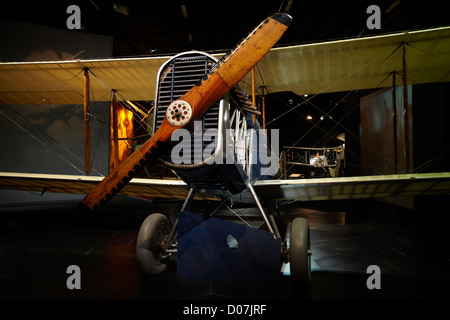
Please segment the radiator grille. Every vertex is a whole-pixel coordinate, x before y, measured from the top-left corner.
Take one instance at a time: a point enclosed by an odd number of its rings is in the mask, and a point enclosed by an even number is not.
[[[188,54],[183,56],[175,58],[171,62],[167,64],[164,70],[162,70],[159,82],[157,100],[156,122],[155,131],[158,129],[164,119],[167,108],[171,102],[181,97],[195,85],[199,83],[205,74],[209,72],[216,62],[206,56],[198,54]],[[204,124],[209,127],[217,127],[218,104],[210,109],[204,116]]]
[[[199,53],[189,53],[175,58],[167,64],[161,71],[158,86],[155,120],[155,132],[163,122],[167,109],[171,102],[180,98],[194,86],[200,83],[202,79],[212,68],[215,64],[214,60],[207,56]],[[202,119],[202,131],[209,129],[218,129],[219,113],[219,103],[215,103],[205,114]],[[202,142],[203,150],[209,142]],[[198,159],[198,155],[192,154],[192,159]],[[191,139],[192,143],[198,143]],[[194,153],[194,148],[191,149]]]

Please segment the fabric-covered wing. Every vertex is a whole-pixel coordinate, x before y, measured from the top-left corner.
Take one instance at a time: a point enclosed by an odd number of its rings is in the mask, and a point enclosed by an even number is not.
[[[355,199],[366,198],[379,198],[399,196],[413,196],[446,194],[450,193],[450,172],[432,173],[388,175],[355,177],[347,177],[312,179],[286,180],[269,180],[256,182],[254,187],[256,191],[261,198],[277,200],[299,200],[306,201],[329,200]]]
[[[258,65],[259,74],[258,81],[262,78],[262,85],[267,86],[271,92],[288,91],[301,95],[388,87],[392,86],[392,71],[402,73],[402,44],[406,43],[407,77],[408,83],[415,84],[419,83],[444,82],[450,80],[450,26],[432,29],[412,31],[366,37],[275,48],[271,50],[261,61]],[[401,84],[401,78],[398,76],[397,85]]]
[[[12,105],[49,103],[56,104],[83,104],[83,69],[88,68],[93,75],[91,82],[92,97],[97,101],[109,101],[109,91],[115,88],[121,96],[131,100],[153,100],[155,91],[156,75],[160,67],[169,57],[154,57],[150,58],[134,58],[112,59],[65,61],[0,63],[0,103]]]
[[[257,65],[258,70],[257,85],[265,85],[271,92],[290,91],[300,95],[344,91],[392,86],[392,81],[387,79],[393,71],[402,72],[402,49],[398,48],[403,43],[407,44],[406,50],[408,83],[423,83],[449,81],[450,41],[450,27],[438,28],[359,38],[283,47],[271,49]],[[109,100],[108,90],[115,89],[123,98],[131,100],[154,100],[156,75],[159,68],[169,57],[131,58],[43,62],[30,62],[0,63],[0,103],[13,105],[18,104],[39,104],[43,102],[57,104],[83,104],[83,69],[88,67],[97,81],[92,80],[92,92],[97,101]],[[223,53],[213,55],[219,59]]]
[[[437,195],[450,193],[450,172],[432,173],[388,175],[357,177],[346,177],[315,179],[275,180],[257,181],[254,186],[257,193],[261,198],[272,200],[295,200],[308,201],[377,198],[397,196]],[[90,176],[60,175],[0,172],[0,189],[79,194],[86,194],[97,184],[101,181],[102,177]],[[131,180],[129,184],[123,188],[119,194],[148,199],[185,199],[189,191],[189,187],[182,181],[176,180],[144,179],[136,178]],[[196,199],[201,200],[218,200],[213,195],[197,192]],[[244,197],[239,197],[245,202],[249,200]],[[238,198],[234,199],[239,202]]]
[[[50,174],[16,173],[0,172],[0,189],[20,190],[29,191],[66,193],[75,194],[86,194],[104,178],[97,176],[54,175]],[[134,178],[127,186],[123,188],[119,194],[148,199],[185,199],[189,191],[189,187],[182,181],[178,180],[143,179],[139,178]],[[195,198],[201,200],[212,199],[212,196],[204,194],[198,194]]]

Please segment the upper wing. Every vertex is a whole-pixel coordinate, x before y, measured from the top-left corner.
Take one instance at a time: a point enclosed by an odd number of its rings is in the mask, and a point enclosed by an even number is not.
[[[51,174],[16,173],[4,172],[0,172],[0,189],[21,190],[26,191],[51,192],[77,194],[88,194],[92,188],[98,184],[103,178],[98,176],[57,175]],[[128,185],[123,188],[119,194],[152,200],[157,199],[185,199],[189,191],[189,187],[182,181],[178,180],[170,180],[150,179],[134,178]],[[214,198],[206,194],[197,194],[195,199],[203,200]]]
[[[86,60],[51,62],[32,62],[0,63],[0,102],[8,105],[23,104],[40,104],[44,101],[54,104],[83,104],[83,69],[88,68],[97,81],[91,81],[92,95],[98,101],[109,100],[109,93],[111,89],[115,89],[124,97],[131,100],[154,100],[155,89],[157,72],[162,64],[167,61],[168,57],[154,57],[150,58],[138,58],[116,59]]]
[[[299,95],[367,89],[392,86],[392,77],[388,77],[394,71],[402,73],[402,44],[406,42],[407,77],[409,83],[445,82],[450,80],[450,26],[432,29],[406,32],[375,36],[333,41],[277,48],[272,49],[258,64],[258,70],[264,85],[272,92],[291,91]]]
[[[365,89],[392,86],[391,81],[387,80],[393,71],[402,72],[402,50],[395,50],[403,43],[407,43],[406,51],[408,82],[421,83],[449,81],[450,41],[450,26],[434,29],[406,32],[385,35],[283,47],[271,49],[258,64],[258,73],[270,92],[291,91],[300,95]],[[92,81],[93,96],[99,101],[108,93],[108,89],[116,89],[120,95],[130,100],[154,100],[156,77],[159,68],[169,57],[109,59],[47,62],[0,63],[0,102],[7,104],[39,104],[46,100],[56,104],[83,104],[83,69],[88,68],[99,81]],[[217,58],[224,54],[217,54]]]
[[[388,175],[353,177],[321,178],[317,179],[275,180],[257,181],[254,187],[260,197],[267,199],[280,200],[299,200],[306,201],[375,198],[399,196],[413,196],[446,194],[450,193],[450,172],[445,172],[441,173],[430,173],[410,174]]]

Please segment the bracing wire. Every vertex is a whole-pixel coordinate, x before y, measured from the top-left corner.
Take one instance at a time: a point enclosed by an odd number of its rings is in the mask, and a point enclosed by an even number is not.
[[[105,90],[109,92],[112,97],[113,89],[109,87],[106,83],[95,75],[92,71],[88,69],[90,74],[92,74],[95,79],[105,88]],[[130,110],[130,109],[125,106],[127,105],[124,105],[123,101],[126,101],[125,97],[123,97],[121,93],[117,91],[115,91],[116,96],[120,97],[120,100],[116,98],[116,101],[122,106],[128,110]],[[141,115],[136,112],[135,110],[131,109],[131,111],[139,120],[142,120]],[[139,126],[147,132],[148,132],[147,128],[142,124],[142,121],[138,121]],[[111,102],[112,98],[111,96],[110,100]],[[137,130],[136,128],[135,131]]]
[[[361,66],[322,90],[316,94],[307,98],[302,102],[282,113],[282,114],[267,122],[266,125],[267,126],[274,122],[283,117],[292,111],[296,111],[298,114],[298,108],[304,104],[309,103],[321,112],[325,114],[321,109],[311,102],[312,99],[320,94],[327,91],[330,88],[334,86],[338,83],[346,79],[355,73],[375,62],[385,57],[381,63],[384,63],[388,58],[392,56],[395,51],[397,51],[400,46],[397,46],[393,52],[391,48],[390,50],[382,53],[378,56],[362,66]],[[353,136],[373,150],[379,153],[379,152],[365,142],[359,137],[349,130],[346,129],[341,123],[333,119],[336,124],[333,129],[338,125],[345,129],[347,131]],[[311,128],[299,139],[296,142],[292,147],[295,147],[312,129],[316,127],[318,123],[317,123]],[[391,160],[382,155],[387,161],[392,162]],[[328,135],[324,130],[319,127],[318,128],[323,132]],[[359,156],[358,157],[362,162],[363,160]],[[326,114],[328,115],[332,110],[331,110]],[[349,94],[353,92],[352,90]],[[335,107],[338,105],[337,103]],[[379,174],[378,170],[376,170]]]
[[[34,135],[29,131],[22,126],[2,111],[0,111],[0,113],[4,116],[14,124],[21,129],[31,136],[31,137],[37,141],[42,145],[51,149],[52,151],[53,152],[64,161],[67,163],[77,171],[84,175],[84,172],[81,170],[75,165],[50,147],[41,140]]]

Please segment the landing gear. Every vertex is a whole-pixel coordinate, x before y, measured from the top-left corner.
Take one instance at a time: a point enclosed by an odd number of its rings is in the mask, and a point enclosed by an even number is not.
[[[136,246],[137,259],[140,266],[144,273],[152,275],[156,275],[162,272],[167,268],[168,258],[173,254],[178,253],[178,239],[177,241],[178,218],[172,225],[169,220],[164,214],[156,213],[147,217],[143,222],[138,235]],[[307,220],[303,218],[297,218],[292,221],[290,229],[287,233],[285,241],[281,241],[282,246],[281,248],[283,260],[289,264],[291,277],[295,287],[299,286],[304,289],[309,287],[311,283],[311,258],[310,235],[309,224]],[[279,231],[275,222],[271,215],[266,215],[252,187],[250,187],[258,207],[270,231],[273,235],[275,239],[281,239]],[[192,187],[180,211],[181,212],[188,210],[196,190]]]
[[[290,233],[290,248],[289,252],[290,264],[290,271],[293,281],[301,285],[310,285],[311,281],[311,254],[310,243],[309,224],[307,220],[303,218],[297,218],[292,221]]]
[[[148,274],[156,275],[162,272],[166,269],[167,265],[165,262],[165,258],[163,254],[163,243],[165,238],[169,235],[171,230],[170,223],[167,217],[159,213],[155,213],[148,216],[142,224],[138,234],[136,246],[136,251],[138,263],[143,271]]]
[[[171,253],[177,253],[176,244],[178,220],[177,218],[172,228],[168,218],[164,215],[159,213],[155,213],[148,216],[143,222],[139,231],[136,246],[136,252],[138,263],[143,271],[144,273],[154,275],[161,273],[167,268],[167,260]],[[183,204],[181,211],[188,210],[195,193],[194,185],[190,190]]]

